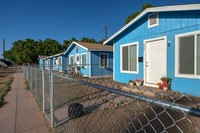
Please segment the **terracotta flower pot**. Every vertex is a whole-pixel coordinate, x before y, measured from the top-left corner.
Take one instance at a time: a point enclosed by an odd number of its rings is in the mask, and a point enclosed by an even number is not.
[[[137,82],[136,80],[136,86],[141,86],[142,82]]]
[[[168,89],[168,87],[163,87],[163,90],[167,91]]]
[[[134,85],[134,82],[130,82],[129,85],[132,86]]]

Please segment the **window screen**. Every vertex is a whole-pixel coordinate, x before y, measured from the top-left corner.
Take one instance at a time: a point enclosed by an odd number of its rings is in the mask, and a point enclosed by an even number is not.
[[[197,35],[197,47],[196,45],[197,49],[197,54],[196,59],[197,57],[197,64],[196,62],[197,67],[196,65],[197,71],[197,75],[200,75],[200,35]]]
[[[184,37],[180,38],[179,47],[179,73],[182,74],[194,74],[194,36],[186,36],[188,37]]]
[[[86,67],[86,54],[82,54],[82,59],[81,57],[82,61],[82,66],[85,67]]]
[[[136,71],[137,69],[137,46],[135,45],[131,45],[130,48],[130,71]]]
[[[123,48],[122,46],[122,70],[128,70],[128,46],[124,46]]]
[[[70,56],[70,63],[72,66],[74,61],[73,60],[73,56]]]
[[[130,45],[126,46],[122,46],[122,70],[125,71],[137,71],[137,45]]]
[[[101,62],[100,66],[103,67],[107,67],[108,57],[108,55],[106,54],[100,54],[100,64]]]
[[[58,58],[58,64],[61,65],[61,58]]]

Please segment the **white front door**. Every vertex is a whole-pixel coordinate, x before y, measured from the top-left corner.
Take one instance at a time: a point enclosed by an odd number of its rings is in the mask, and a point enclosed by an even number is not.
[[[166,57],[166,42],[164,38],[163,39],[159,39],[148,41],[148,39],[145,43],[145,84],[150,84],[154,85],[159,82],[161,77],[166,76]]]

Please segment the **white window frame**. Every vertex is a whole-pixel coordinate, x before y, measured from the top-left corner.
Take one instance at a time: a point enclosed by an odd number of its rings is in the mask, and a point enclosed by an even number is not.
[[[99,67],[102,68],[108,68],[109,66],[108,62],[109,64],[109,54],[107,53],[100,53],[99,56]],[[101,55],[107,55],[107,66],[105,67],[106,66],[101,66]]]
[[[197,52],[196,54],[197,50],[197,35],[199,35],[200,34],[200,30],[198,31],[190,32],[176,35],[175,38],[175,77],[191,78],[193,78],[200,79],[200,75],[197,75],[197,70],[196,72],[197,68],[196,66],[197,58]],[[195,47],[194,52],[195,50],[194,55],[195,55],[194,60],[195,60],[194,63],[195,61],[194,66],[194,75],[192,74],[180,74],[179,71],[179,64],[180,66],[179,61],[179,38],[182,37],[192,36],[193,34],[194,36],[194,49]]]
[[[58,57],[58,65],[62,65],[62,57]],[[59,58],[61,60],[61,64],[59,64]]]
[[[81,56],[81,66],[82,66],[85,68],[87,68],[87,58],[87,53],[82,53]],[[85,63],[86,66],[84,66],[83,65],[82,58],[83,60],[82,56],[85,55],[86,55],[86,65]]]
[[[73,59],[74,62],[74,55],[70,55],[69,58],[69,65],[73,65],[71,63],[71,56]]]
[[[139,72],[139,66],[138,68],[139,64],[138,60],[139,50],[139,42],[135,42],[131,43],[120,45],[120,72],[123,73],[129,73],[138,74]],[[137,70],[135,71],[125,70],[121,69],[123,68],[122,63],[122,48],[125,46],[131,46],[132,45],[136,45],[137,47],[137,56],[136,54],[137,58],[136,56],[137,63],[137,67],[136,65]],[[129,61],[128,64],[130,63]],[[129,52],[129,49],[128,50]]]
[[[158,13],[152,13],[148,15],[148,28],[150,28],[155,27],[159,25],[159,14]],[[156,14],[156,22],[158,23],[151,25],[150,24],[150,18],[153,14],[154,16]]]
[[[53,64],[56,65],[57,65],[56,60],[56,58],[53,58]]]

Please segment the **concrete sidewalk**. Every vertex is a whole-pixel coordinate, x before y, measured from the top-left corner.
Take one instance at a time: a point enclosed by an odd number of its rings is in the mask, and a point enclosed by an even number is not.
[[[25,84],[24,75],[21,73],[15,73],[14,76],[14,80],[11,86],[11,91],[6,95],[5,100],[6,104],[0,108],[0,133],[48,133],[49,129],[43,116],[42,112],[39,108],[37,104],[35,99],[32,94],[31,91],[25,90]]]

